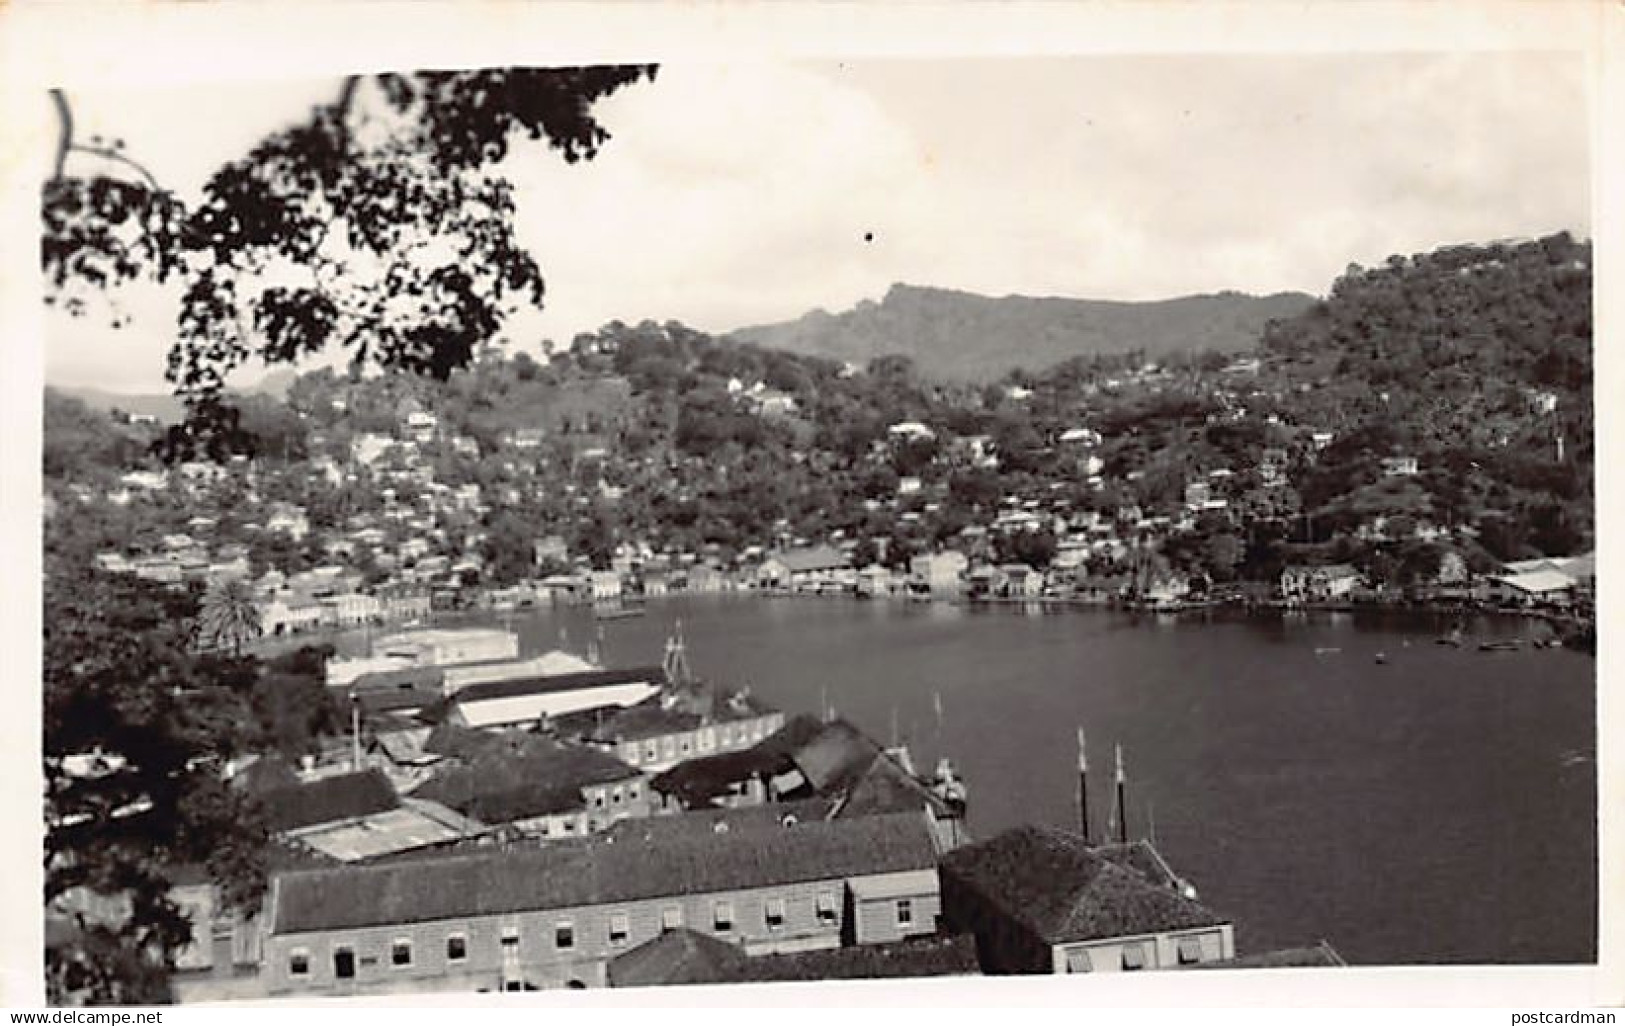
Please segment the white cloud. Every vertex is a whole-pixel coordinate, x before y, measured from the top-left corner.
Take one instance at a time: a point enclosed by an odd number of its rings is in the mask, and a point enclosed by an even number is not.
[[[546,312],[516,319],[509,334],[524,345],[567,338],[609,320],[676,319],[716,332],[879,296],[892,281],[1005,293],[1148,299],[1218,289],[1323,291],[1347,265],[1448,243],[1589,227],[1588,131],[1583,68],[1563,55],[1488,53],[1340,56],[1093,58],[898,61],[834,64],[676,64],[603,102],[598,111],[614,137],[594,162],[569,166],[537,146],[510,161],[520,194],[521,231],[542,266],[549,287]],[[194,179],[332,88],[311,86],[260,95],[239,87],[224,98],[245,116],[229,124],[181,122],[196,98],[176,94],[96,98],[104,119],[128,118],[130,147]],[[112,358],[78,329],[54,333],[49,364],[53,379],[159,381],[167,322],[156,317],[141,323],[154,355],[128,343]]]

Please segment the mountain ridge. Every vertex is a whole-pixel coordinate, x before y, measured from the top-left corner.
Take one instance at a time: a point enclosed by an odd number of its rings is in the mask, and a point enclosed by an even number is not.
[[[1149,359],[1175,352],[1209,349],[1230,353],[1253,350],[1269,321],[1291,317],[1308,309],[1317,299],[1305,293],[1285,292],[1254,296],[1231,290],[1153,300],[1099,300],[1014,294],[995,297],[967,291],[897,282],[878,300],[865,298],[839,314],[816,308],[790,321],[742,327],[724,335],[727,339],[798,353],[861,363],[885,355],[907,355],[929,373],[946,378],[981,381],[997,379],[1015,368],[1038,370],[1072,358],[1143,350]]]

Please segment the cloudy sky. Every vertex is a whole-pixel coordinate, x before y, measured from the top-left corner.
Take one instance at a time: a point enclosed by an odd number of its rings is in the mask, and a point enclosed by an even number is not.
[[[1226,289],[1322,293],[1345,266],[1459,242],[1590,229],[1589,131],[1584,68],[1569,55],[1452,53],[1407,55],[1086,57],[664,65],[655,84],[641,83],[600,104],[599,115],[615,137],[595,162],[573,166],[529,150],[506,169],[519,187],[521,231],[547,276],[548,308],[508,326],[515,344],[532,349],[612,320],[677,319],[711,332],[849,306],[899,281],[989,293],[1143,300]],[[164,181],[193,196],[212,169],[335,92],[333,81],[211,87],[202,117],[196,89],[79,91],[71,95],[82,131],[117,136]],[[112,334],[101,319],[49,319],[47,380],[126,391],[159,390],[174,302],[151,289],[125,297],[134,328]]]

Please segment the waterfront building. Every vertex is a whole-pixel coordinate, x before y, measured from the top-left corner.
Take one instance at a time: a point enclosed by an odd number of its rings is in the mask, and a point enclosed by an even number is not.
[[[921,809],[927,810],[941,850],[949,850],[965,840],[963,785],[953,777],[952,765],[940,766],[936,777],[927,781],[914,774],[905,749],[887,751],[842,719],[825,722],[799,715],[752,748],[684,761],[650,781],[660,811],[733,809],[820,799],[832,802],[828,815],[838,819]]]
[[[657,773],[689,759],[751,748],[784,726],[784,714],[752,697],[748,692],[740,692],[720,701],[711,701],[708,696],[693,696],[704,701],[680,700],[675,696],[650,699],[633,706],[614,710],[602,717],[583,735],[586,742],[611,752],[625,762],[646,772]]]
[[[423,753],[442,757],[427,780],[412,791],[412,797],[436,802],[489,827],[506,826],[528,835],[547,838],[580,836],[596,832],[624,819],[648,816],[652,808],[643,772],[604,752],[538,735],[494,735],[442,723],[422,742]]]
[[[323,624],[324,610],[317,600],[293,594],[283,594],[258,604],[262,633],[266,636],[279,636],[317,629]]]
[[[911,558],[909,565],[910,585],[916,588],[932,591],[951,591],[960,587],[963,574],[967,571],[969,562],[964,553],[952,549],[940,552],[920,555]]]
[[[1284,568],[1280,580],[1280,596],[1289,603],[1334,601],[1348,596],[1362,579],[1359,570],[1348,564],[1336,564],[1327,566],[1296,566]]]
[[[1567,574],[1555,569],[1534,569],[1525,571],[1492,576],[1487,579],[1486,597],[1491,601],[1503,604],[1524,606],[1535,605],[1564,606],[1573,602],[1578,582]]]
[[[659,693],[667,683],[661,667],[636,667],[623,669],[485,681],[464,686],[446,700],[442,718],[461,725],[485,730],[537,725],[544,717],[557,717],[589,709],[633,706]]]
[[[287,874],[275,879],[268,902],[262,983],[272,995],[373,994],[603,986],[611,958],[685,926],[759,954],[892,942],[935,932],[939,908],[935,843],[925,816],[913,813],[704,834],[654,847],[623,839],[612,843],[585,841]]]
[[[552,650],[541,655],[527,659],[480,662],[444,667],[441,678],[445,694],[450,695],[469,685],[483,682],[529,678],[552,677],[600,671],[603,667],[571,653],[560,650]]]
[[[755,580],[757,587],[775,589],[810,590],[833,586],[849,586],[855,584],[855,574],[850,567],[849,556],[830,546],[815,546],[808,548],[787,550],[769,554],[757,568]]]
[[[1117,971],[1182,967],[1234,958],[1233,924],[1203,906],[1147,842],[1093,848],[1075,833],[1026,825],[947,853],[939,864],[945,929],[975,935],[981,968],[989,974],[1036,974]]]
[[[379,639],[372,646],[373,656],[398,660],[406,665],[423,666],[448,666],[470,663],[517,659],[519,648],[517,632],[493,628],[467,628],[463,629],[428,629],[399,633]]]
[[[1000,597],[1024,599],[1036,598],[1042,596],[1044,585],[1044,575],[1025,564],[1008,564],[998,568],[998,580],[997,593]]]

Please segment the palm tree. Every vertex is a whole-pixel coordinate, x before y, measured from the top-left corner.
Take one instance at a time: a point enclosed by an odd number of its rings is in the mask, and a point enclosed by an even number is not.
[[[226,648],[234,655],[240,655],[244,644],[260,636],[262,629],[260,613],[250,586],[246,581],[233,579],[219,582],[211,587],[203,599],[198,623],[200,648],[209,649]]]

